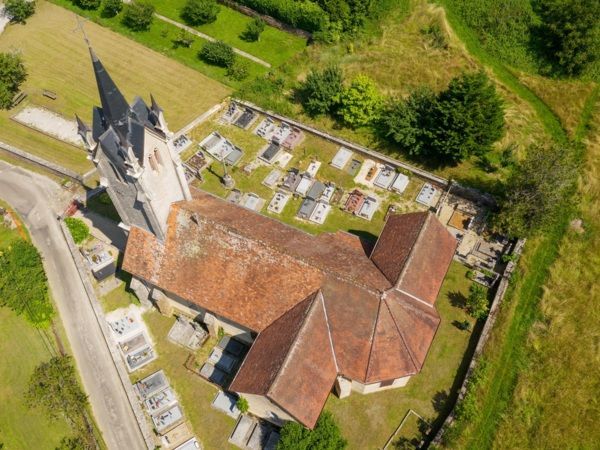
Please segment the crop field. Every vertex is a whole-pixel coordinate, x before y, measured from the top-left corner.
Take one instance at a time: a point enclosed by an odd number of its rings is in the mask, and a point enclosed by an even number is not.
[[[36,14],[24,25],[11,25],[0,36],[0,51],[16,50],[22,54],[28,73],[28,78],[22,89],[29,95],[20,107],[27,103],[45,107],[70,119],[76,113],[89,123],[93,105],[99,104],[98,96],[89,55],[82,34],[76,30],[77,20],[73,13],[44,1],[38,3]],[[85,22],[85,28],[96,52],[125,96],[131,102],[136,95],[141,95],[148,101],[151,92],[163,108],[168,122],[172,130],[177,130],[220,101],[231,92],[229,88],[173,60],[91,22]],[[13,110],[0,112],[0,140],[6,142],[82,173],[92,167],[86,159],[85,151],[29,129],[12,121],[10,117],[17,112]],[[57,94],[57,100],[50,100],[42,95],[43,90],[50,90]],[[185,83],[173,81],[185,79]]]

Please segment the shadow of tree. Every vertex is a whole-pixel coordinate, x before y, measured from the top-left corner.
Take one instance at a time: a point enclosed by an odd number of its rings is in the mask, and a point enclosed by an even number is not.
[[[444,391],[438,391],[433,397],[432,401],[432,405],[435,411],[439,413],[445,410],[445,406],[449,399],[449,395],[447,391],[443,390]],[[425,426],[429,427],[428,425],[425,421]]]
[[[451,292],[448,294],[448,298],[452,306],[459,308],[465,308],[467,299],[465,295],[460,292]]]

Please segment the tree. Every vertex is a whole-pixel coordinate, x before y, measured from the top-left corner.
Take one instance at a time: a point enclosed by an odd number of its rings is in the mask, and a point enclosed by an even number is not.
[[[327,411],[322,413],[316,424],[315,428],[312,431],[295,422],[287,422],[283,427],[280,434],[281,438],[277,446],[277,450],[342,450],[346,448],[347,444],[346,440],[342,437],[341,433],[331,414]]]
[[[256,17],[253,21],[249,22],[245,30],[241,33],[240,38],[243,40],[250,42],[255,42],[259,40],[261,34],[265,28],[265,22],[260,17]]]
[[[342,70],[337,66],[330,66],[321,71],[312,69],[307,76],[305,81],[299,86],[299,95],[304,109],[309,115],[314,116],[327,113],[332,113],[343,90],[343,80],[344,76]]]
[[[382,98],[377,89],[373,81],[366,75],[359,75],[351,82],[350,86],[343,90],[339,96],[339,106],[336,113],[343,123],[352,128],[355,128],[372,124],[379,116],[382,104]]]
[[[26,24],[26,19],[33,15],[35,11],[35,2],[26,0],[6,0],[4,9],[7,16],[11,18],[11,22]]]
[[[184,47],[187,48],[191,47],[194,41],[194,35],[184,29],[180,29],[179,33],[176,36],[173,40],[173,44],[174,48]]]
[[[47,280],[44,271],[41,258],[35,247],[27,241],[20,239],[15,242],[0,254],[0,306],[6,306],[10,308],[18,315],[24,314],[27,320],[35,326],[42,328],[49,325],[54,312],[48,293]]]
[[[27,74],[25,67],[19,54],[15,53],[0,53],[0,108],[8,109],[12,104],[12,99],[14,95],[19,89],[20,85],[25,81]]]
[[[61,416],[65,418],[73,428],[79,431],[88,427],[85,409],[88,403],[87,397],[79,385],[73,365],[69,356],[60,356],[51,358],[48,362],[42,363],[36,367],[30,379],[28,390],[26,394],[26,400],[30,407],[41,407],[52,420]]]
[[[506,183],[505,191],[499,203],[500,211],[495,220],[496,227],[514,237],[524,237],[554,222],[566,208],[566,204],[577,178],[577,163],[573,155],[573,150],[566,146],[558,145],[543,146],[535,145],[528,148],[524,159],[516,165]]]
[[[205,43],[199,53],[199,57],[204,61],[211,64],[223,67],[231,67],[235,61],[236,56],[231,46],[221,41],[209,42],[211,41]]]
[[[541,0],[538,10],[542,20],[542,29],[547,50],[550,58],[560,71],[569,75],[579,74],[589,64],[598,59],[600,51],[600,2],[585,0]]]
[[[122,22],[124,25],[134,31],[145,31],[149,29],[153,20],[155,8],[151,3],[144,1],[138,1],[134,0],[130,3],[125,5]]]
[[[242,414],[244,414],[249,411],[249,407],[248,400],[244,397],[240,396],[237,400],[236,402],[236,406]]]
[[[101,3],[101,0],[73,0],[74,3],[82,9],[87,10],[94,10],[98,9]]]
[[[109,18],[113,17],[120,13],[123,7],[123,3],[122,0],[103,0],[102,16]]]
[[[180,14],[183,20],[190,25],[200,25],[213,22],[215,21],[219,12],[219,7],[216,2],[216,0],[187,0],[186,3],[182,9]]]
[[[243,61],[236,57],[234,61],[227,69],[226,75],[230,78],[234,80],[240,81],[245,79],[248,75],[249,71],[249,66],[247,62]]]
[[[87,240],[90,234],[89,227],[81,219],[69,217],[65,219],[65,223],[71,234],[76,244],[80,244]]]
[[[489,308],[488,303],[487,294],[487,290],[481,285],[477,283],[473,283],[470,287],[468,296],[466,302],[467,312],[473,317],[477,319],[483,319],[487,316]]]

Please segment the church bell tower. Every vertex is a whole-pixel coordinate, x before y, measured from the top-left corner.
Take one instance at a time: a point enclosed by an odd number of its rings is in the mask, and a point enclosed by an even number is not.
[[[136,97],[132,104],[128,104],[90,45],[90,53],[101,105],[93,108],[93,117],[91,129],[77,116],[78,131],[83,140],[89,156],[100,174],[100,182],[105,187],[122,221],[122,226],[127,229],[133,225],[155,234],[160,240],[164,240],[167,228],[167,220],[171,203],[183,200],[192,200],[180,158],[176,152],[172,143],[173,134],[169,131],[162,110],[151,94],[151,105],[147,106],[142,98]]]

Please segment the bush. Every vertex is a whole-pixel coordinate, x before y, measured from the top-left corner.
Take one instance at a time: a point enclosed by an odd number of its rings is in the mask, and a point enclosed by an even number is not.
[[[348,445],[342,435],[330,412],[324,411],[321,414],[313,431],[309,430],[296,422],[287,422],[282,428],[280,434],[281,438],[277,446],[277,450],[297,450],[301,449],[312,450],[343,450]]]
[[[247,399],[241,396],[237,399],[236,404],[237,408],[239,409],[242,414],[243,414],[247,413],[249,409],[249,405]]]
[[[0,108],[7,109],[12,106],[12,99],[22,83],[24,82],[27,76],[26,70],[20,55],[15,53],[0,53]]]
[[[251,8],[258,12],[272,16],[294,27],[300,28],[310,32],[320,31],[325,29],[328,23],[327,13],[316,3],[309,0],[301,1],[279,0],[240,0],[237,2]]]
[[[27,320],[35,326],[40,327],[46,327],[50,324],[54,311],[48,293],[47,281],[41,258],[35,247],[25,240],[18,240],[0,255],[0,306],[7,306],[18,315],[24,314]]]
[[[75,243],[80,244],[87,240],[90,234],[89,227],[80,219],[69,217],[65,219],[65,223],[71,234]]]
[[[477,283],[473,283],[470,287],[468,296],[466,302],[467,312],[473,317],[477,319],[483,319],[487,316],[489,309],[488,301],[487,296],[487,290],[481,285]]]
[[[73,3],[82,9],[87,10],[94,10],[98,9],[101,3],[101,0],[73,0]]]
[[[261,18],[257,17],[253,21],[249,22],[245,30],[241,33],[240,38],[243,40],[250,42],[257,42],[260,38],[260,34],[264,31],[265,27],[265,22]]]
[[[21,23],[25,23],[27,18],[33,15],[35,11],[35,1],[19,0],[6,0],[5,5],[5,13],[11,18],[11,22]]]
[[[180,30],[174,39],[172,40],[174,48],[182,47],[187,48],[191,47],[195,39],[193,34],[181,28]]]
[[[215,0],[188,0],[181,11],[181,18],[188,24],[194,26],[214,22],[216,19],[219,11],[219,7]]]
[[[312,70],[307,76],[306,80],[300,85],[299,90],[300,99],[304,109],[309,115],[314,116],[321,114],[330,113],[334,112],[335,107],[343,90],[343,71],[337,66],[331,66],[322,71]]]
[[[235,58],[234,63],[227,68],[226,75],[230,78],[234,80],[239,81],[246,79],[249,73],[249,66],[247,62],[243,61],[238,58]]]
[[[373,81],[365,75],[358,75],[352,82],[349,87],[343,90],[339,96],[339,106],[336,113],[343,123],[353,128],[369,125],[378,118],[381,111],[382,99]]]
[[[102,17],[110,18],[115,16],[120,13],[123,7],[122,0],[104,0],[103,3],[102,11],[101,13]]]
[[[235,63],[236,56],[231,46],[221,41],[209,42],[211,41],[205,43],[199,53],[199,58],[208,63],[222,67],[230,67]]]
[[[152,23],[155,9],[152,4],[144,1],[138,1],[134,0],[133,2],[125,5],[122,22],[124,25],[134,31],[145,31],[149,29]]]

